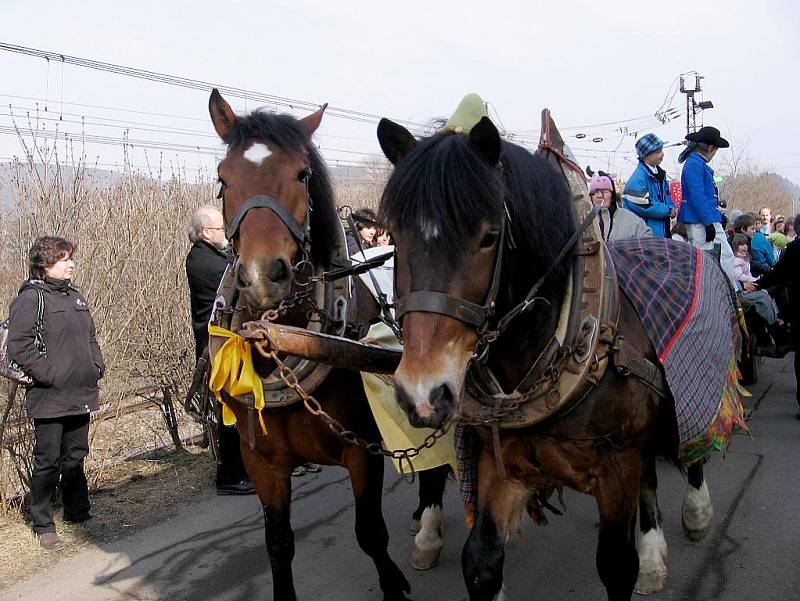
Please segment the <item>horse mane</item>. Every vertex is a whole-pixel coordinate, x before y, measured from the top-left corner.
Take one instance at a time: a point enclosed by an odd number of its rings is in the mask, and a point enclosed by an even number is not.
[[[388,224],[396,225],[400,230],[421,231],[423,235],[415,244],[429,245],[435,255],[446,256],[453,262],[458,262],[465,252],[464,241],[476,235],[481,223],[486,220],[499,225],[506,204],[511,218],[511,233],[515,246],[511,260],[525,267],[524,271],[517,270],[515,285],[527,285],[549,267],[575,230],[571,199],[563,177],[544,159],[513,143],[503,142],[501,161],[502,170],[493,168],[472,148],[467,136],[446,132],[442,132],[419,142],[414,150],[398,164],[385,189],[381,202],[379,219]],[[563,282],[569,267],[569,262],[564,262],[553,271],[551,282]],[[435,231],[437,236],[424,236]]]
[[[312,254],[316,262],[328,265],[334,257],[340,241],[340,228],[334,192],[327,166],[317,149],[312,143],[306,143],[307,135],[299,121],[293,116],[286,114],[276,114],[261,110],[257,110],[245,116],[238,116],[223,141],[231,148],[242,148],[252,140],[257,139],[276,146],[289,153],[301,153],[305,150],[308,154],[312,175],[309,181],[309,193],[312,200],[311,223],[311,236]]]

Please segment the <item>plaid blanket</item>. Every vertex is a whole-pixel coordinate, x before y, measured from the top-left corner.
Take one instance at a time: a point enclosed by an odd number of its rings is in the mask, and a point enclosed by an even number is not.
[[[635,308],[658,355],[675,401],[682,461],[689,463],[700,459],[713,449],[725,450],[734,425],[747,428],[742,419],[736,368],[734,343],[738,334],[737,312],[726,277],[712,256],[685,243],[659,238],[621,240],[607,245],[617,272],[620,287]],[[725,424],[718,423],[717,418],[721,412],[728,416]]]
[[[607,245],[615,266],[621,290],[633,304],[658,355],[675,402],[680,440],[679,457],[685,465],[701,460],[713,450],[725,451],[735,426],[747,430],[743,415],[734,349],[738,330],[737,313],[726,276],[711,255],[684,243],[662,238],[646,238],[617,241]],[[468,524],[473,519],[477,498],[477,462],[481,440],[471,427],[461,427],[454,433],[461,494],[466,507]]]

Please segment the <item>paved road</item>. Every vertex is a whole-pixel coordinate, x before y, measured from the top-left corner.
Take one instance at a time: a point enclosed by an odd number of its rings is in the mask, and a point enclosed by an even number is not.
[[[681,534],[679,510],[684,487],[681,475],[668,464],[660,465],[660,493],[668,544],[670,577],[667,590],[651,598],[655,601],[717,600],[797,601],[800,597],[800,524],[796,509],[800,492],[800,421],[795,420],[794,383],[790,359],[767,362],[762,372],[762,384],[751,388],[755,396],[747,401],[753,437],[737,436],[726,458],[715,457],[706,473],[717,513],[714,526],[706,541],[691,545]],[[1,593],[0,601],[116,601],[120,600],[243,601],[271,599],[259,504],[254,497],[214,498],[193,505],[175,517],[119,541],[81,552]],[[329,468],[295,481],[294,523],[297,543],[295,571],[299,599],[378,601],[381,597],[371,563],[357,548],[352,532],[353,504],[344,470]],[[568,513],[545,529],[524,525],[522,538],[510,541],[506,566],[507,591],[509,600],[590,601],[606,599],[594,568],[594,550],[597,536],[594,505],[589,497],[570,492],[567,496]],[[411,582],[414,601],[459,601],[467,598],[460,576],[459,556],[465,533],[455,487],[448,485],[446,515],[447,542],[440,565],[430,572],[416,572],[407,565],[412,539],[407,532],[409,514],[414,504],[415,490],[387,471],[385,505],[391,537],[391,551]]]

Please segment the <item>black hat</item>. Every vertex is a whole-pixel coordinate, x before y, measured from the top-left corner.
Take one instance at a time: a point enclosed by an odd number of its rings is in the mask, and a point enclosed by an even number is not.
[[[719,148],[727,148],[730,146],[728,141],[721,137],[720,131],[716,128],[711,126],[704,126],[698,131],[691,133],[686,136],[686,140],[692,142],[699,142],[715,146]]]

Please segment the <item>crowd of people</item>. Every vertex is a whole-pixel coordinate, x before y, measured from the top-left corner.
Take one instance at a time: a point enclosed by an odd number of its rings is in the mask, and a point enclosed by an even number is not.
[[[638,139],[635,146],[638,157],[637,166],[625,185],[621,199],[617,194],[613,175],[601,171],[594,174],[589,183],[590,199],[600,210],[598,222],[603,239],[607,241],[654,236],[674,239],[708,251],[718,248],[720,265],[736,290],[743,308],[757,316],[749,321],[756,337],[756,354],[780,358],[797,347],[800,337],[800,286],[797,260],[800,256],[800,243],[796,239],[796,232],[800,225],[800,214],[792,219],[773,214],[769,207],[762,208],[758,215],[733,209],[729,217],[720,210],[722,206],[710,164],[719,149],[728,148],[729,144],[715,127],[707,126],[686,136],[686,147],[677,159],[683,166],[680,177],[682,201],[678,210],[671,197],[668,178],[661,166],[664,156],[663,143],[655,134],[649,133]],[[800,382],[800,363],[795,352],[795,376]],[[800,420],[800,394],[797,394],[798,416]]]

